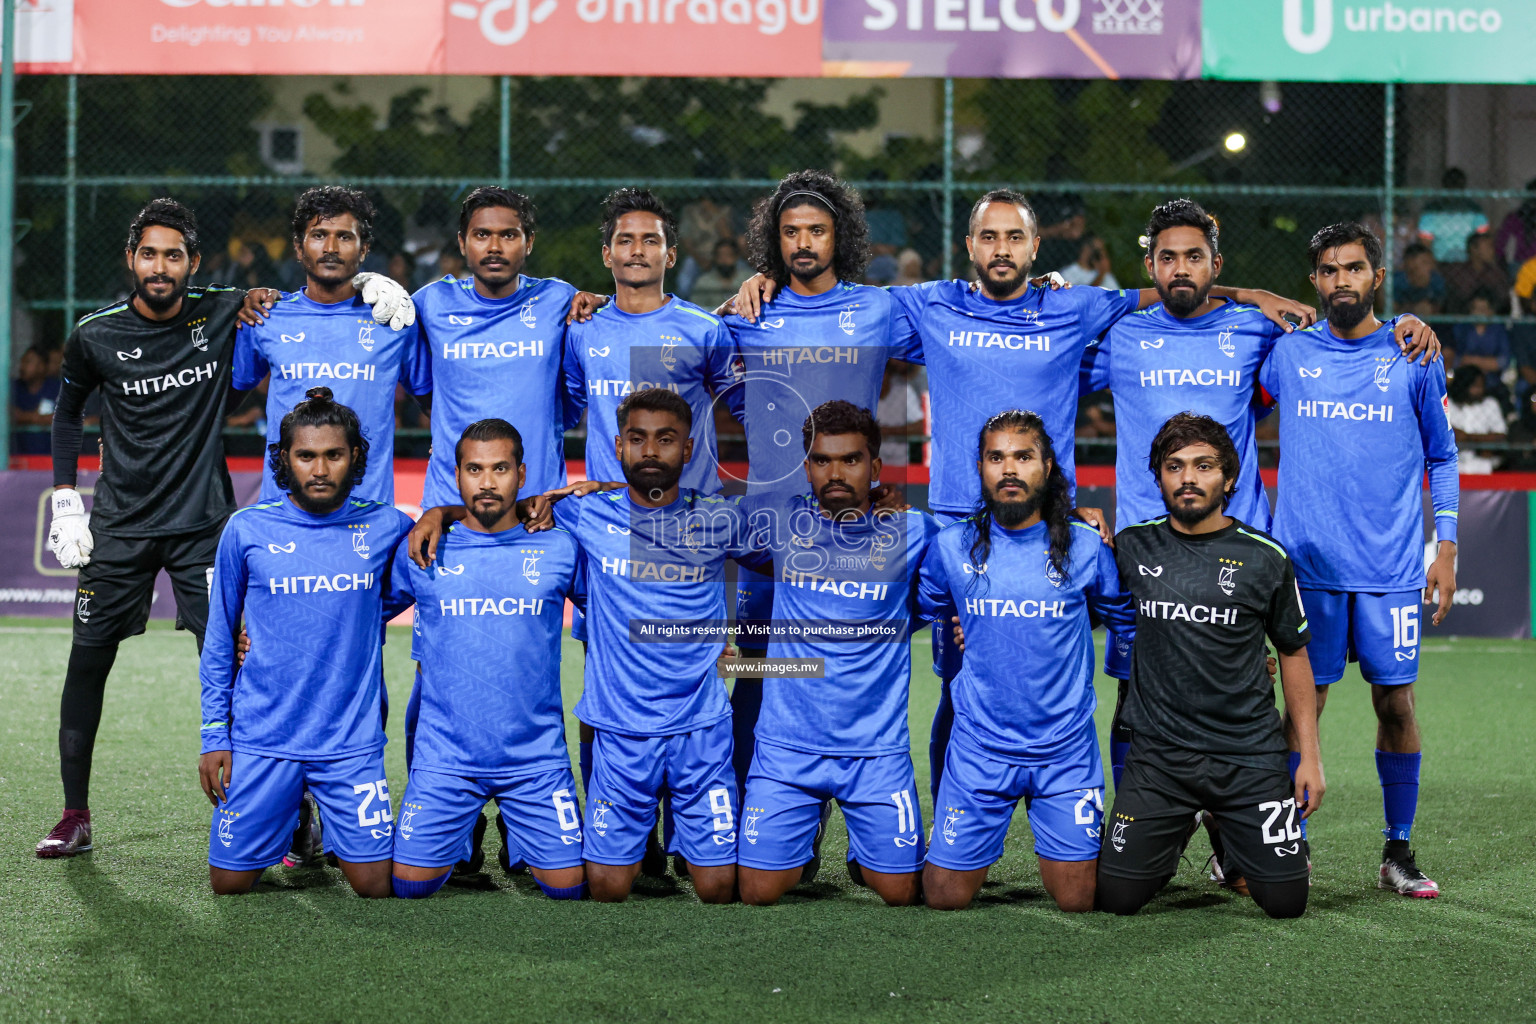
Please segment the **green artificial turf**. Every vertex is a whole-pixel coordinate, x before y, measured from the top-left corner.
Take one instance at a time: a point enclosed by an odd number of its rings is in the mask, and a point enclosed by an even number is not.
[[[1419,708],[1427,750],[1415,842],[1420,864],[1444,889],[1438,901],[1411,900],[1375,889],[1382,811],[1372,755],[1374,728],[1365,687],[1353,670],[1330,699],[1322,736],[1329,792],[1311,831],[1316,874],[1310,909],[1301,921],[1272,923],[1249,901],[1218,891],[1191,862],[1138,918],[1060,915],[1041,889],[1022,815],[976,908],[955,914],[890,908],[846,881],[842,821],[835,816],[819,881],[772,908],[699,906],[686,885],[647,883],[623,906],[548,901],[527,878],[508,880],[493,864],[480,890],[452,886],[427,901],[365,901],[352,896],[336,870],[273,870],[252,896],[214,898],[207,889],[206,856],[210,808],[197,788],[198,714],[195,649],[189,636],[160,629],[124,644],[109,686],[92,791],[96,851],[66,862],[36,860],[31,849],[58,817],[57,704],[70,635],[59,620],[0,620],[0,1021],[629,1021],[1180,1021],[1507,1020],[1536,1019],[1536,773],[1536,643],[1439,640],[1423,648]],[[936,692],[925,643],[914,643],[913,754],[928,818],[926,739]],[[396,630],[387,649],[387,673],[399,707],[409,684],[407,637]],[[398,712],[390,722],[389,771],[397,806],[405,781]],[[580,649],[567,640],[566,706],[579,694]],[[1101,680],[1099,728],[1105,729],[1114,691]],[[1204,861],[1204,837],[1192,844],[1190,862]]]

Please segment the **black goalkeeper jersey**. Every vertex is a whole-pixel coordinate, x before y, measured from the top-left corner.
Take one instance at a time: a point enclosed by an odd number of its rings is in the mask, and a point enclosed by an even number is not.
[[[101,389],[102,461],[91,510],[91,531],[125,537],[153,537],[192,532],[212,526],[232,513],[235,502],[221,435],[229,392],[238,313],[245,293],[239,289],[210,286],[189,288],[180,316],[170,321],[150,321],[125,301],[82,318],[66,343],[54,432],[54,484],[73,486],[76,481],[80,414],[91,391]]]
[[[1122,586],[1133,595],[1138,610],[1131,679],[1121,719],[1134,733],[1163,744],[1213,755],[1231,762],[1268,766],[1287,752],[1271,679],[1266,671],[1266,636],[1285,655],[1301,650],[1310,638],[1291,561],[1282,546],[1269,536],[1238,521],[1221,530],[1199,536],[1177,533],[1164,517],[1121,530],[1116,539],[1116,554]]]

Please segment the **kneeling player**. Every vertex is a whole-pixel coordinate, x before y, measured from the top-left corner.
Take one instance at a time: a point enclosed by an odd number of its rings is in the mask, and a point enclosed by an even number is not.
[[[1131,732],[1131,746],[1099,862],[1099,908],[1121,915],[1134,914],[1172,878],[1195,811],[1208,810],[1220,827],[1228,860],[1222,867],[1227,878],[1242,875],[1253,898],[1271,917],[1290,918],[1303,914],[1308,898],[1308,850],[1299,822],[1317,808],[1324,790],[1315,717],[1315,689],[1305,647],[1311,637],[1287,552],[1269,536],[1224,514],[1239,479],[1239,456],[1225,428],[1208,417],[1184,413],[1168,419],[1153,443],[1149,466],[1158,480],[1169,515],[1124,529],[1117,537],[1120,577],[1137,601],[1137,635],[1123,720]],[[1266,665],[1265,636],[1276,645],[1286,705],[1295,720],[1301,755],[1293,786],[1287,767],[1287,746]]]
[[[282,421],[279,440],[271,446],[272,468],[285,499],[242,509],[231,518],[220,540],[211,583],[210,624],[201,661],[202,727],[201,785],[215,808],[210,831],[210,879],[217,894],[245,893],[288,848],[307,786],[328,822],[323,839],[359,896],[389,897],[392,814],[382,751],[385,741],[380,710],[383,601],[394,549],[411,528],[411,519],[387,504],[349,499],[353,486],[365,476],[368,446],[353,410],[333,402],[328,388],[315,388]],[[242,614],[251,643],[243,665],[237,668],[236,641]]]
[[[942,529],[920,571],[921,613],[946,623],[957,614],[966,639],[963,663],[953,685],[954,723],[934,811],[937,826],[922,877],[927,904],[940,910],[968,906],[1000,856],[1015,808],[1024,799],[1044,887],[1064,912],[1092,910],[1102,811],[1103,770],[1093,718],[1096,705],[1091,611],[1114,632],[1131,637],[1135,615],[1117,574],[1113,554],[1094,527],[1070,519],[1069,485],[1038,415],[1012,409],[993,416],[980,429],[977,457],[984,502],[974,515]]]
[[[823,807],[836,798],[848,825],[851,868],[891,906],[918,903],[924,838],[907,727],[910,654],[907,640],[914,625],[917,570],[937,529],[928,515],[912,510],[875,518],[869,493],[880,475],[880,430],[870,411],[835,400],[817,407],[802,426],[811,495],[765,502],[753,515],[765,514],[775,566],[773,620],[794,630],[770,643],[769,654],[786,660],[825,659],[823,678],[765,679],[754,755],[746,782],[738,860],[741,897],[749,904],[770,905],[801,880],[804,866],[812,860]]]
[[[554,899],[579,899],[585,890],[580,812],[565,739],[560,680],[562,619],[566,597],[585,602],[573,585],[579,573],[579,552],[573,537],[561,528],[531,535],[518,521],[515,504],[526,474],[520,434],[504,419],[485,419],[467,427],[456,447],[456,482],[470,516],[449,528],[437,546],[435,565],[423,570],[412,563],[405,545],[397,549],[391,579],[401,606],[416,601],[419,712],[411,768],[395,836],[393,878],[395,896],[426,897],[446,883],[455,863],[467,857],[481,808],[489,798],[497,801],[504,830],[543,891]]]

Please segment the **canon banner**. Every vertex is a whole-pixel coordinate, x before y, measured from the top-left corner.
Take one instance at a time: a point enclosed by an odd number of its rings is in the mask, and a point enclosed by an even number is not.
[[[1200,0],[838,0],[826,10],[823,49],[826,74],[856,77],[907,76],[1110,78],[1188,79],[1200,76]]]

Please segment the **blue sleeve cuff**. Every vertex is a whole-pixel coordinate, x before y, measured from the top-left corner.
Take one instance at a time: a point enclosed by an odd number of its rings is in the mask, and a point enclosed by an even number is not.
[[[1438,513],[1436,517],[1436,533],[1437,541],[1443,542],[1448,541],[1458,543],[1458,519],[1455,513]]]
[[[219,751],[232,750],[232,742],[227,723],[209,723],[204,725],[201,734],[201,754]]]

